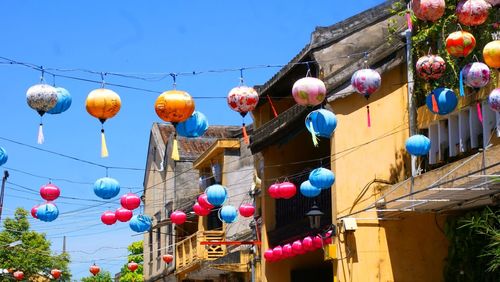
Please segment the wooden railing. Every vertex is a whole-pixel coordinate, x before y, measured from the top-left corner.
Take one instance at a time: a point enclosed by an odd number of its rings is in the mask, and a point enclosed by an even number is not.
[[[197,261],[208,260],[214,260],[223,256],[226,254],[226,247],[223,245],[202,245],[201,242],[210,241],[220,242],[225,240],[225,231],[197,231],[197,232],[176,244],[176,271],[181,272],[194,265]]]

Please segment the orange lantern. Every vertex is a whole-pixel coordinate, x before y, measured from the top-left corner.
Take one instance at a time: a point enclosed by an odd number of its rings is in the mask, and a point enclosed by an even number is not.
[[[476,44],[475,37],[471,33],[464,31],[457,31],[450,34],[446,39],[446,49],[448,53],[452,56],[457,57],[465,57],[471,53],[474,48]]]
[[[489,67],[494,68],[500,68],[500,40],[496,40],[490,42],[486,44],[483,50],[483,57],[485,62]]]
[[[94,264],[89,268],[89,270],[95,277],[100,271],[100,267]]]
[[[96,118],[100,121],[102,125],[101,132],[101,157],[108,157],[108,151],[107,149],[103,125],[106,120],[115,116],[119,111],[121,107],[121,100],[118,94],[111,90],[103,88],[99,88],[94,90],[90,92],[86,100],[86,109],[89,114]]]

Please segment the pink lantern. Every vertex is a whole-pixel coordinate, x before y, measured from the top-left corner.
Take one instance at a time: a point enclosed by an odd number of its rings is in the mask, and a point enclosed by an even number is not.
[[[294,252],[293,254],[292,245],[290,244],[285,244],[282,248],[282,252],[283,258],[287,258],[295,256]]]
[[[415,15],[418,19],[425,21],[429,21],[433,22],[437,20],[442,17],[445,11],[445,0],[412,0],[412,8]]]
[[[315,235],[317,236],[314,236],[312,240],[313,240],[313,247],[316,249],[322,248],[323,246],[323,240],[319,235]]]
[[[227,102],[230,108],[235,111],[239,112],[242,117],[244,118],[248,112],[254,110],[257,105],[259,100],[259,96],[257,92],[251,87],[241,85],[232,89],[229,93],[227,97]],[[243,137],[246,144],[249,144],[249,139],[246,130],[244,120],[242,126]]]
[[[242,204],[239,208],[239,214],[243,216],[244,217],[249,217],[253,216],[255,211],[255,207],[251,204],[247,204]]]
[[[438,55],[427,55],[419,58],[416,64],[416,71],[419,76],[426,80],[431,80],[439,79],[445,72],[446,68],[446,64],[443,58]]]
[[[215,207],[209,203],[207,199],[207,195],[204,193],[198,197],[197,201],[200,206],[206,209],[211,210]]]
[[[303,249],[307,251],[311,251],[314,250],[313,243],[313,239],[309,236],[306,237],[302,239],[302,243]]]
[[[268,192],[271,198],[278,199],[280,197],[278,193],[278,191],[280,188],[279,184],[278,183],[274,183],[276,184],[272,184],[268,189]]]
[[[299,255],[305,253],[305,249],[304,251],[302,244],[300,240],[297,240],[292,243],[292,251],[295,255]]]
[[[355,72],[351,78],[351,85],[355,91],[363,95],[367,100],[370,95],[377,91],[381,85],[381,78],[380,74],[376,71],[371,69],[362,69]],[[369,128],[371,125],[371,121],[370,114],[369,105],[367,105],[367,123]]]
[[[468,86],[474,88],[479,88],[483,87],[487,85],[490,79],[490,71],[489,67],[485,64],[480,62],[468,63],[462,70],[463,82]]]
[[[60,194],[60,189],[56,186],[53,184],[49,183],[40,187],[40,196],[47,201],[52,201],[58,198]]]
[[[284,182],[279,184],[278,194],[281,198],[288,199],[289,199],[295,196],[297,190],[296,185],[290,182]]]
[[[36,205],[32,207],[31,211],[30,211],[33,218],[38,219],[37,215],[36,214],[37,210],[40,205]]]
[[[211,210],[203,208],[198,202],[193,205],[193,211],[199,216],[205,216],[209,215]]]
[[[292,90],[292,94],[297,104],[304,106],[313,106],[320,105],[324,100],[326,96],[326,87],[324,83],[319,79],[312,77],[305,77],[296,81],[293,86]]]
[[[115,215],[118,221],[122,222],[126,222],[130,220],[132,218],[133,214],[134,213],[130,210],[121,207],[117,209],[116,208]]]
[[[277,247],[273,248],[273,257],[275,260],[279,260],[283,259],[282,247],[280,246],[275,246]]]
[[[131,193],[127,193],[120,198],[120,202],[123,208],[130,210],[133,210],[139,207],[140,205],[141,200],[140,197],[135,194]]]
[[[104,224],[108,225],[112,225],[116,223],[117,219],[115,213],[111,211],[105,211],[101,216],[101,220]]]
[[[186,215],[184,212],[176,210],[176,211],[173,212],[170,217],[172,223],[179,225],[185,223],[186,221]]]
[[[459,22],[464,25],[471,26],[475,26],[483,24],[487,20],[491,6],[490,4],[483,0],[462,0],[457,4],[456,11],[457,16]]]
[[[332,231],[328,231],[325,235],[325,236],[323,240],[324,243],[327,244],[331,244],[333,241],[331,235],[332,237]]]
[[[264,257],[267,261],[271,262],[274,261],[274,254],[273,249],[269,249],[264,252]]]

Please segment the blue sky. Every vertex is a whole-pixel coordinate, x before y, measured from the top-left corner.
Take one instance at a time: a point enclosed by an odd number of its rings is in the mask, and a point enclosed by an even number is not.
[[[49,68],[68,69],[85,69],[99,72],[136,73],[143,77],[147,73],[191,72],[260,65],[284,65],[309,42],[311,33],[316,26],[328,26],[384,1],[310,1],[306,0],[286,1],[252,0],[236,1],[44,1],[10,1],[0,2],[2,37],[0,56]],[[110,158],[100,159],[100,123],[85,111],[85,100],[88,93],[101,85],[57,77],[56,84],[69,90],[73,98],[72,107],[62,115],[44,117],[45,144],[36,144],[39,116],[26,105],[25,93],[28,88],[39,81],[40,72],[25,67],[0,64],[0,79],[3,88],[0,94],[0,137],[109,166],[144,168],[150,128],[153,122],[160,121],[153,110],[157,94],[109,86],[122,97],[122,107],[120,113],[105,124]],[[76,199],[57,199],[56,203],[61,213],[60,218],[50,224],[32,220],[33,229],[46,233],[56,253],[61,251],[63,234],[67,236],[67,247],[73,261],[71,269],[75,279],[88,275],[88,268],[94,261],[104,269],[116,273],[126,260],[126,248],[129,243],[140,239],[123,223],[105,227],[100,221],[100,214],[105,210],[119,208],[119,201],[97,207],[91,185],[53,180],[61,188],[63,196]],[[9,152],[9,160],[5,167],[41,176],[36,177],[11,170],[6,192],[3,218],[11,216],[15,208],[19,206],[29,209],[43,199],[15,185],[37,190],[51,178],[69,180],[73,182],[91,183],[106,174],[105,169],[44,152],[0,139],[0,145]],[[196,108],[207,116],[210,124],[241,124],[241,118],[227,106],[224,98],[229,90],[239,84],[239,72],[225,72],[178,77],[177,88],[188,92],[195,97]],[[171,88],[173,80],[147,81],[106,76],[107,82],[143,88],[161,92]],[[119,180],[123,187],[132,187],[132,191],[141,191],[144,171],[109,170],[109,175]],[[264,84],[279,68],[245,70],[244,76],[246,85]],[[100,75],[71,71],[63,74],[100,81]],[[46,81],[52,84],[52,76],[45,76]],[[222,97],[215,99],[201,99],[201,97]],[[122,188],[122,194],[128,192],[128,188]]]

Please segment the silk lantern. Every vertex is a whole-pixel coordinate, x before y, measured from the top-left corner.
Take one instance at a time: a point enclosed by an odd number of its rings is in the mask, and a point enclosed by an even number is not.
[[[333,241],[332,236],[334,235],[332,231],[331,230],[327,232],[323,238],[323,242],[326,244],[331,244]]]
[[[101,123],[101,157],[108,157],[108,152],[105,135],[104,126],[105,121],[115,116],[119,111],[121,107],[121,100],[118,94],[111,90],[103,88],[99,88],[94,90],[89,93],[86,99],[86,109],[89,114],[98,119]]]
[[[186,221],[187,216],[186,215],[184,212],[177,210],[171,213],[170,218],[171,222],[177,225],[179,225],[185,223]]]
[[[315,249],[313,245],[313,239],[309,236],[302,238],[302,245],[304,249],[304,250],[309,251],[313,251]]]
[[[441,115],[445,115],[453,112],[457,105],[458,101],[456,94],[450,89],[446,88],[435,88],[426,98],[426,104],[428,108],[432,113]]]
[[[24,278],[24,273],[22,271],[18,270],[19,271],[15,271],[13,274],[14,278],[17,280],[23,280]]]
[[[92,273],[95,277],[100,271],[100,267],[94,264],[89,268],[90,273]]]
[[[308,114],[305,120],[305,125],[307,129],[311,134],[314,146],[318,147],[318,138],[316,137],[330,138],[332,134],[335,130],[337,125],[337,119],[334,113],[328,110],[323,109],[319,109],[311,112]]]
[[[316,249],[322,248],[323,246],[323,239],[318,235],[317,235],[312,238],[313,242],[313,247]]]
[[[500,67],[500,40],[495,40],[486,44],[484,48],[483,49],[483,57],[485,62],[489,67],[499,69]]]
[[[215,184],[210,186],[206,189],[205,194],[207,195],[207,199],[210,204],[214,206],[220,206],[226,201],[227,197],[227,191],[225,187],[221,185],[217,184]]]
[[[500,113],[500,88],[496,88],[489,94],[488,99],[488,104],[490,108],[494,111],[498,113]]]
[[[304,106],[315,106],[319,105],[323,102],[326,97],[326,87],[323,81],[317,78],[311,77],[305,77],[296,81],[293,85],[292,90],[292,94],[294,99],[297,104]]]
[[[52,269],[50,273],[51,273],[52,277],[55,279],[59,279],[62,273],[62,271],[58,269],[54,268],[56,269]]]
[[[206,216],[210,214],[210,210],[208,209],[203,208],[199,203],[195,203],[193,206],[193,211],[199,216]]]
[[[475,47],[476,43],[475,37],[470,33],[466,31],[457,31],[450,34],[446,39],[446,49],[448,53],[452,56],[457,57],[465,57],[470,54]]]
[[[245,125],[244,119],[248,112],[253,111],[257,105],[259,100],[259,96],[255,89],[251,87],[240,85],[240,86],[232,88],[229,92],[227,96],[227,102],[229,106],[232,110],[237,112],[241,115],[243,120],[242,125],[242,131],[245,144],[249,144],[249,140]]]
[[[97,180],[95,181],[93,189],[95,194],[99,197],[103,199],[109,199],[113,198],[118,195],[120,191],[120,187],[119,182],[115,179],[108,177],[104,177]]]
[[[141,202],[141,200],[139,196],[133,193],[128,193],[120,197],[120,202],[122,207],[129,210],[133,210],[139,207]]]
[[[445,9],[445,0],[412,0],[411,5],[412,5],[412,9],[416,17],[421,20],[434,22],[443,16]]]
[[[272,249],[273,253],[273,259],[277,260],[281,260],[283,257],[283,253],[282,248],[281,246],[277,246]]]
[[[419,58],[416,64],[416,71],[418,75],[422,78],[426,80],[435,80],[440,78],[445,72],[446,68],[446,64],[443,58],[438,55],[432,55],[430,54]]]
[[[475,26],[483,24],[487,20],[491,6],[490,4],[483,0],[462,0],[457,4],[456,11],[457,16],[459,22],[464,25],[471,26]]]
[[[423,135],[421,135],[417,134],[412,136],[407,139],[405,145],[406,149],[411,155],[416,156],[423,156],[427,155],[431,147],[431,143],[430,139]]]
[[[38,144],[43,144],[44,140],[43,129],[43,125],[42,118],[45,113],[49,111],[56,106],[57,102],[57,90],[53,87],[47,84],[42,83],[31,86],[27,91],[27,102],[30,107],[36,111],[37,111],[40,116],[40,120],[38,136],[37,140]],[[43,78],[43,72],[42,75]]]
[[[292,250],[295,255],[297,255],[304,254],[305,252],[303,248],[302,244],[300,240],[297,240],[292,243]]]
[[[279,185],[280,184],[276,183],[269,186],[268,191],[270,197],[276,199],[281,197],[278,195]]]
[[[292,245],[290,244],[286,244],[284,245],[283,245],[282,249],[282,253],[284,258],[287,258],[295,256],[294,252],[293,254]]]
[[[208,128],[208,123],[207,119],[204,114],[195,110],[192,115],[186,120],[177,124],[176,130],[177,134],[181,136],[190,138],[199,137],[205,133]]]
[[[46,222],[50,222],[55,220],[58,216],[59,215],[59,211],[56,205],[52,203],[48,202],[48,203],[43,204],[38,207],[36,213],[37,218],[42,221]]]
[[[102,223],[103,223],[107,225],[112,225],[116,223],[117,219],[116,215],[114,212],[110,211],[106,211],[102,213],[101,218]]]
[[[312,185],[308,179],[308,181],[304,181],[300,186],[300,191],[302,195],[309,198],[313,198],[321,194],[321,189]]]
[[[127,268],[132,272],[135,272],[138,268],[138,264],[133,261],[131,261],[131,262],[127,264]]]
[[[264,253],[264,257],[267,261],[271,262],[275,260],[274,259],[273,249],[267,249]]]
[[[164,255],[162,256],[162,260],[166,263],[171,263],[173,260],[173,256],[169,254]]]
[[[470,63],[466,65],[461,71],[462,78],[464,84],[468,86],[476,89],[481,88],[487,85],[490,79],[490,71],[489,67],[485,64],[480,62],[473,62],[475,63]],[[461,92],[461,96],[463,96],[462,94]]]
[[[53,114],[60,114],[68,110],[70,107],[72,103],[72,98],[69,92],[69,91],[64,88],[60,87],[56,87],[57,97],[57,102],[55,106],[50,110],[46,113]]]
[[[198,204],[202,207],[206,209],[210,210],[214,208],[214,206],[208,202],[207,195],[204,193],[197,198],[197,200]]]
[[[220,220],[226,223],[234,223],[236,220],[238,215],[237,211],[235,207],[230,205],[224,205],[219,211],[219,216]]]
[[[51,183],[49,183],[40,187],[40,195],[44,200],[48,201],[52,201],[57,199],[60,195],[60,189],[55,185]]]
[[[36,215],[38,208],[41,205],[36,205],[32,207],[30,212],[33,218],[38,219],[37,215]]]
[[[361,94],[368,100],[369,97],[380,88],[381,84],[381,78],[380,74],[376,71],[371,69],[362,69],[355,72],[351,78],[351,85],[355,91]],[[368,127],[371,127],[371,121],[370,114],[369,105],[367,105],[367,121]]]
[[[177,90],[170,90],[162,93],[157,99],[155,103],[155,110],[158,116],[163,120],[167,122],[171,122],[176,129],[178,124],[186,120],[193,114],[195,107],[194,101],[188,92]],[[180,158],[178,149],[177,132],[174,137],[172,148],[172,153],[171,158],[174,160],[179,160]]]
[[[312,186],[323,189],[328,189],[332,186],[335,181],[335,177],[334,173],[330,170],[323,168],[317,168],[312,171],[309,175],[309,181]]]
[[[495,6],[500,5],[500,0],[486,0],[486,2],[488,2],[491,6]]]
[[[255,207],[251,204],[246,203],[241,205],[240,204],[239,210],[239,214],[244,217],[250,217],[254,215],[255,211]]]
[[[3,147],[0,147],[0,166],[5,164],[6,163],[8,159],[8,155],[6,151]]]
[[[278,187],[277,193],[279,198],[288,199],[293,198],[296,194],[297,189],[295,185],[296,184],[286,181],[279,184]]]
[[[150,217],[146,215],[139,214],[132,217],[132,218],[129,222],[129,227],[134,231],[140,233],[140,232],[144,232],[150,230],[152,223],[152,221]]]
[[[117,220],[121,222],[125,222],[129,221],[132,217],[133,216],[133,212],[132,211],[122,207],[116,209],[115,214]]]

